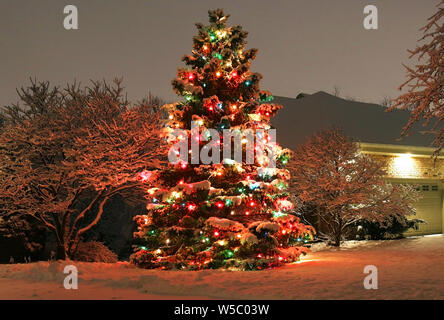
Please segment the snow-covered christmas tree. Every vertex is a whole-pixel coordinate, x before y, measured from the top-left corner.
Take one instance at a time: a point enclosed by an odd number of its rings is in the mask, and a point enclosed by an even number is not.
[[[147,215],[137,216],[138,230],[135,235],[137,246],[131,260],[140,267],[169,269],[176,268],[195,270],[206,268],[227,268],[249,270],[268,268],[295,261],[307,250],[302,245],[312,237],[314,230],[300,222],[294,211],[294,207],[287,192],[289,172],[284,168],[289,159],[290,151],[272,143],[269,121],[282,106],[270,103],[274,99],[270,93],[259,89],[260,74],[250,72],[250,62],[256,57],[257,49],[245,49],[247,33],[239,26],[227,27],[227,17],[220,8],[209,12],[209,25],[196,24],[199,34],[194,37],[192,54],[184,56],[183,60],[188,67],[177,70],[177,78],[171,82],[175,91],[184,101],[164,106],[168,113],[165,128],[165,132],[171,146],[182,145],[181,150],[171,148],[169,153],[181,154],[181,158],[162,171],[143,173],[142,179],[151,180],[156,179],[157,187],[148,189],[147,196],[149,202]],[[242,158],[228,157],[226,151],[233,141],[223,139],[222,130],[238,133],[253,129],[256,140],[252,142],[245,137],[237,141],[242,151]],[[221,159],[219,163],[205,164],[201,160],[195,161],[196,155],[205,154],[213,160]],[[249,151],[253,151],[253,161],[247,161]],[[213,133],[210,128],[222,133],[216,139]],[[186,159],[182,158],[184,146],[186,150]]]

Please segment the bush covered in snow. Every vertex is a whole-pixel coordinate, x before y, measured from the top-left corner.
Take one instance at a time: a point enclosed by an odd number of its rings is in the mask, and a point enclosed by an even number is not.
[[[394,217],[391,217],[391,223],[388,225],[381,225],[380,223],[363,220],[358,222],[355,224],[356,230],[348,237],[351,241],[352,238],[361,240],[368,239],[375,240],[396,239],[403,238],[403,233],[410,229],[418,229],[418,225],[421,223],[425,223],[425,221],[418,219],[410,219],[404,218],[400,220]]]
[[[101,242],[93,241],[88,242],[83,242],[79,243],[78,247],[73,257],[73,260],[88,262],[97,262],[114,263],[118,261],[117,255],[113,252]]]

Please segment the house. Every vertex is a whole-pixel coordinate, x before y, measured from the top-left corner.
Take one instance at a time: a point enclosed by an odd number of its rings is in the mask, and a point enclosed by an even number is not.
[[[430,147],[432,140],[431,135],[421,134],[425,127],[420,124],[415,126],[409,136],[401,137],[402,129],[409,119],[409,112],[401,110],[390,112],[385,112],[385,108],[379,105],[346,100],[323,92],[318,92],[311,95],[306,94],[300,95],[296,98],[275,97],[274,102],[285,106],[272,121],[273,126],[277,129],[277,140],[282,146],[294,149],[317,131],[333,126],[342,129],[346,135],[358,141],[361,152],[384,162],[387,174],[386,179],[393,183],[404,183],[413,184],[421,194],[421,198],[415,205],[417,212],[416,217],[425,220],[428,224],[421,224],[419,230],[409,230],[405,235],[421,235],[442,233],[444,221],[443,217],[444,163],[444,157],[432,158],[434,149]]]

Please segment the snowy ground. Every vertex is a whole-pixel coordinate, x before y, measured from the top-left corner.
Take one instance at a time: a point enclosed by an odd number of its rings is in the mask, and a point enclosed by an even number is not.
[[[0,265],[0,299],[444,299],[444,235],[387,241],[348,242],[342,249],[334,249],[316,244],[311,254],[303,258],[302,262],[286,266],[280,269],[252,272],[241,272],[210,270],[196,272],[143,270],[134,268],[125,263],[114,264],[82,263],[73,262],[79,269],[79,290],[66,290],[63,286],[63,268],[66,263],[53,263],[43,262],[28,264]],[[365,265],[374,265],[378,268],[379,278],[379,290],[365,290],[363,284],[363,270]]]

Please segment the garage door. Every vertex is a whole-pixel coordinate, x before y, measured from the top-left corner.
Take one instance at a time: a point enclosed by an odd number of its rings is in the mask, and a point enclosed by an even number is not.
[[[420,191],[422,198],[416,203],[414,205],[417,210],[417,212],[414,218],[418,218],[426,221],[426,224],[420,224],[419,230],[410,230],[404,234],[407,236],[414,235],[421,235],[442,233],[442,206],[441,191],[437,184],[420,184],[415,187]]]

